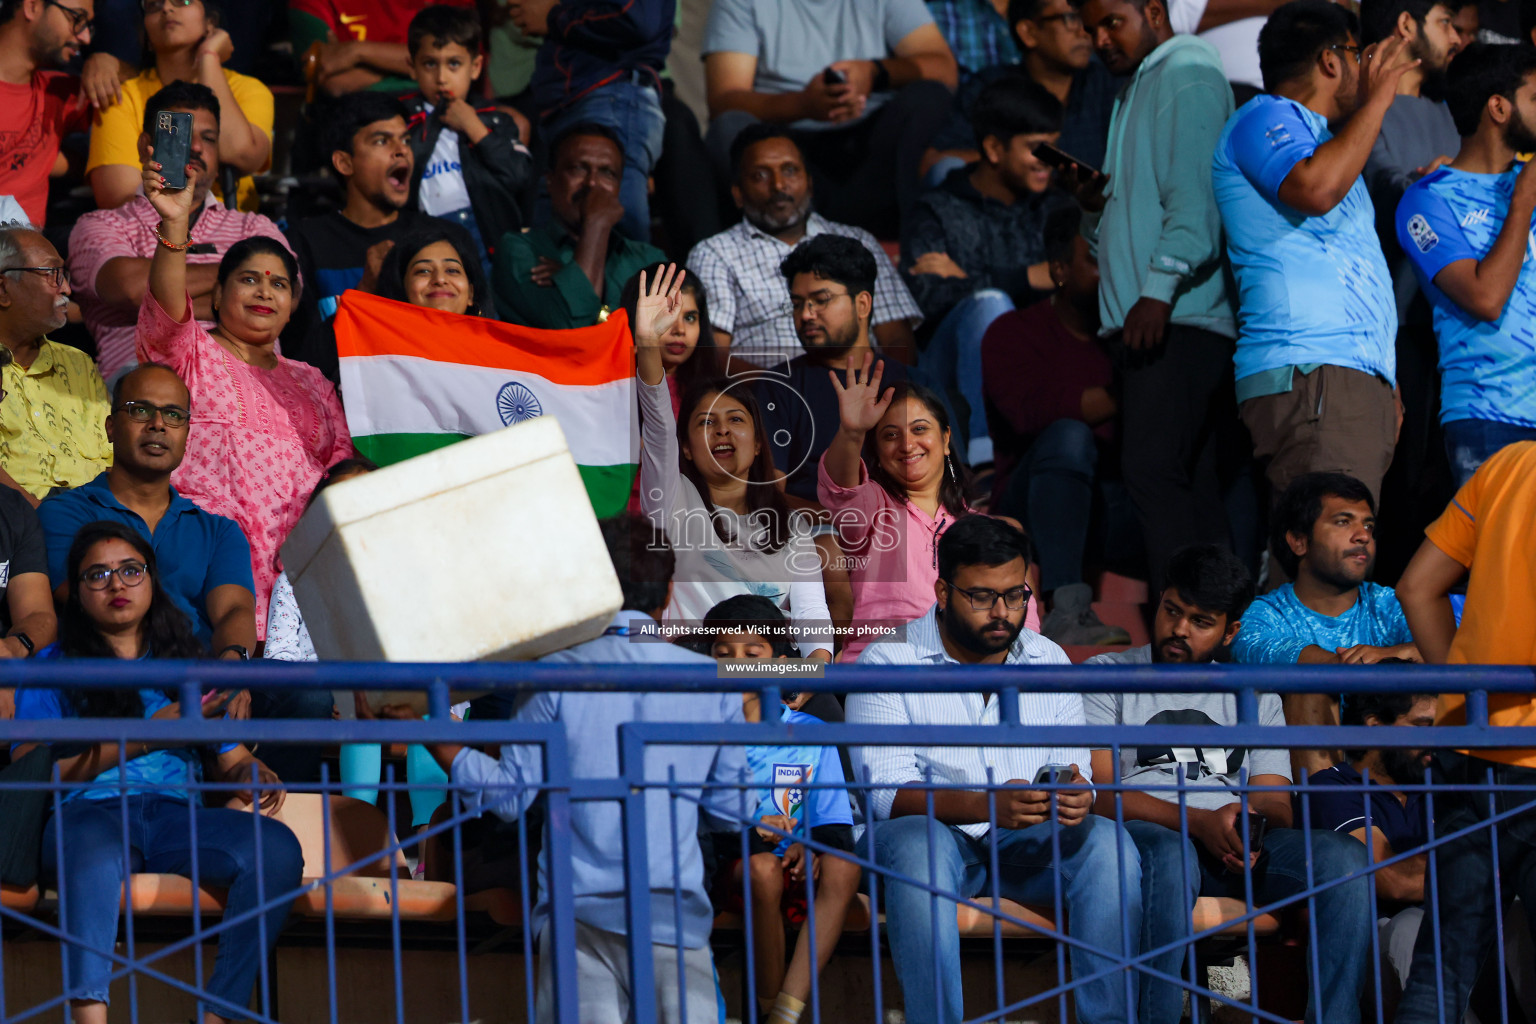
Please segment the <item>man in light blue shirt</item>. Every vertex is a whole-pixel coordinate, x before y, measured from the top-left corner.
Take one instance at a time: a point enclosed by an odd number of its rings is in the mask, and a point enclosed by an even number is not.
[[[714,1024],[719,1019],[717,989],[709,946],[713,912],[705,887],[702,855],[696,838],[702,794],[713,787],[737,787],[749,781],[742,747],[692,745],[653,748],[646,760],[646,781],[667,782],[670,772],[686,788],[674,807],[665,789],[647,789],[646,804],[657,1019],[680,1024]],[[578,1018],[583,1021],[627,1018],[631,995],[628,984],[623,831],[620,806],[609,801],[584,801],[571,804],[570,821],[576,922]],[[520,722],[562,722],[566,727],[571,775],[580,778],[614,779],[620,775],[617,728],[628,722],[698,723],[702,726],[745,721],[740,694],[540,692],[519,704],[513,719]],[[639,640],[644,626],[654,625],[668,599],[674,557],[664,537],[637,515],[604,522],[604,534],[624,591],[624,606],[601,637],[539,659],[559,664],[656,663],[712,665],[714,660],[671,644]],[[537,798],[544,771],[539,748],[506,744],[497,759],[469,747],[442,744],[428,747],[469,805],[510,821],[519,818]],[[549,953],[547,841],[539,854],[539,894],[534,916],[540,950],[536,1008],[539,1021],[552,1019],[552,958]],[[714,788],[714,805],[727,810],[740,801],[741,788]],[[678,955],[682,955],[687,991],[677,992]],[[682,901],[682,931],[677,931],[674,896]],[[409,717],[409,709],[391,708],[391,717]],[[722,816],[718,827],[735,828],[735,822]],[[675,813],[675,835],[665,825]],[[673,873],[674,848],[680,867]]]
[[[1239,293],[1239,329],[1235,362],[1237,400],[1276,495],[1302,472],[1341,471],[1364,481],[1374,496],[1392,459],[1397,429],[1395,342],[1397,320],[1390,278],[1375,228],[1374,210],[1360,176],[1400,79],[1413,65],[1406,42],[1397,36],[1362,54],[1356,18],[1348,10],[1322,0],[1295,0],[1274,11],[1260,35],[1260,61],[1267,92],[1241,107],[1226,124],[1213,161],[1213,183]]]
[[[883,880],[888,936],[903,994],[907,1020],[913,1024],[957,1024],[964,1015],[957,920],[952,903],[895,879],[902,876],[930,881],[943,892],[976,899],[993,890],[1024,904],[1053,905],[1058,883],[1069,934],[1089,947],[1074,946],[1069,954],[1074,976],[1081,977],[1113,966],[1096,948],[1118,955],[1127,936],[1141,935],[1141,869],[1133,844],[1112,820],[1087,814],[1092,797],[1086,788],[1060,791],[1053,821],[1049,794],[1036,787],[1038,773],[1051,764],[1072,766],[1069,781],[1087,782],[1087,748],[1041,749],[1002,745],[997,695],[979,692],[966,694],[851,694],[845,720],[854,724],[977,726],[977,747],[861,747],[851,751],[856,775],[882,787],[869,792],[872,857],[894,875]],[[1019,530],[996,518],[972,514],[954,522],[938,541],[937,603],[925,616],[907,624],[904,639],[872,643],[860,656],[861,665],[1044,665],[1069,663],[1059,646],[1023,626],[1030,593],[1027,583],[1027,541]],[[1135,1021],[1134,989],[1112,970],[1106,978],[1081,984],[1075,992],[1077,1019],[1085,1024]],[[1083,725],[1083,701],[1076,693],[1027,693],[1019,695],[1019,719],[1027,725]],[[927,790],[929,783],[975,786],[974,790]],[[996,880],[988,878],[993,856],[999,868]]]
[[[1536,439],[1536,251],[1532,223],[1536,208],[1536,170],[1516,162],[1516,154],[1536,151],[1536,124],[1522,118],[1517,102],[1536,107],[1536,52],[1529,47],[1475,44],[1451,65],[1448,102],[1463,140],[1453,163],[1422,178],[1406,192],[1395,213],[1398,239],[1433,307],[1442,378],[1441,415],[1447,451],[1457,487],[1465,484],[1483,461],[1508,443]]]

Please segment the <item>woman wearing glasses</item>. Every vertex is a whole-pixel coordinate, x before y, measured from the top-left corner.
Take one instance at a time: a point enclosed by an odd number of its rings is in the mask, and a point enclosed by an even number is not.
[[[45,825],[42,852],[43,873],[57,880],[63,929],[84,944],[65,947],[64,978],[74,1024],[104,1024],[125,859],[125,833],[134,870],[191,876],[195,853],[199,884],[228,889],[225,913],[232,918],[300,885],[303,860],[298,840],[285,825],[262,815],[204,805],[188,782],[250,783],[253,772],[263,787],[275,787],[279,780],[241,744],[205,749],[104,741],[56,762],[66,787],[60,809]],[[130,526],[106,521],[87,524],[77,533],[68,556],[68,589],[57,643],[39,653],[43,657],[143,659],[196,657],[203,653],[187,620],[157,583],[153,548]],[[259,919],[254,917],[223,932],[213,974],[206,990],[211,998],[200,1024],[243,1018],[263,959],[272,953],[292,900],[280,900]],[[16,718],[179,718],[175,694],[157,690],[63,690],[27,686],[18,691]],[[283,800],[281,788],[262,788],[259,802],[266,813],[275,812]],[[225,693],[204,701],[204,716],[222,715]],[[261,850],[261,883],[257,885],[256,850]],[[23,744],[13,752],[20,757],[36,744]]]
[[[251,543],[258,639],[264,639],[269,598],[279,570],[277,551],[303,512],[310,494],[328,467],[355,454],[338,396],[318,369],[281,356],[276,345],[295,305],[299,283],[294,258],[280,242],[259,235],[233,245],[220,262],[211,301],[218,325],[208,332],[194,318],[187,288],[186,253],[189,215],[198,168],[188,166],[186,189],[165,190],[158,162],[145,164],[143,191],[161,218],[147,290],[138,321],[136,343],[138,361],[167,363],[179,374],[191,393],[193,415],[184,459],[171,480],[181,494],[208,511],[233,518]]]
[[[100,112],[100,121],[91,132],[87,174],[99,209],[115,208],[131,200],[138,190],[140,173],[138,145],[147,102],[163,85],[180,80],[204,85],[214,92],[219,104],[218,164],[239,170],[238,203],[230,196],[221,197],[229,207],[254,212],[258,204],[252,175],[269,167],[274,116],[273,93],[258,79],[224,69],[224,63],[234,54],[230,37],[210,16],[202,0],[143,0],[143,28],[154,57],[153,65],[120,85],[120,99]]]
[[[951,456],[951,426],[940,396],[922,385],[904,381],[881,391],[883,363],[866,352],[862,367],[850,367],[842,377],[829,369],[838,396],[841,427],[823,455],[818,470],[818,497],[837,525],[847,558],[854,597],[853,624],[904,623],[923,616],[935,602],[938,539],[957,518],[971,511],[965,498],[966,470]],[[866,645],[880,637],[855,635],[839,660],[855,662]],[[1027,627],[1038,631],[1039,619],[1035,602],[1029,602]]]

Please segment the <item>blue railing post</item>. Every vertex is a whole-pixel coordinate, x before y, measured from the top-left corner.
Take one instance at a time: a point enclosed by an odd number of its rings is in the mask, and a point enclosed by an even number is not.
[[[622,804],[626,893],[626,919],[632,1007],[631,1020],[636,1024],[654,1024],[656,1011],[649,872],[646,815],[645,742],[637,736],[633,725],[621,725],[618,730],[620,751],[620,776],[626,786]]]

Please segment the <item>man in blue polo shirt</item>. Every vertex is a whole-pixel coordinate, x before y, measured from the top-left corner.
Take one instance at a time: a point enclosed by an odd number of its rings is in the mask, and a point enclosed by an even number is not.
[[[1296,476],[1311,471],[1343,472],[1362,480],[1377,496],[1396,442],[1395,357],[1396,313],[1390,279],[1375,228],[1374,210],[1360,176],[1401,76],[1414,65],[1404,40],[1395,37],[1362,53],[1354,14],[1324,0],[1295,0],[1273,12],[1260,35],[1260,61],[1267,92],[1242,106],[1227,123],[1213,159],[1213,186],[1227,236],[1228,253],[1239,290],[1239,333],[1235,359],[1237,400],[1276,495]]]
[[[1396,212],[1397,235],[1433,307],[1442,378],[1441,414],[1448,457],[1459,488],[1484,460],[1511,442],[1536,439],[1536,264],[1532,227],[1536,204],[1536,161],[1518,165],[1515,154],[1536,151],[1536,52],[1527,46],[1476,44],[1455,60],[1450,70],[1448,103],[1462,139],[1459,152],[1450,165],[1425,176],[1407,190]]]
[[[205,511],[176,492],[169,479],[184,456],[191,413],[189,390],[170,367],[148,363],[123,376],[116,385],[105,431],[114,448],[114,466],[86,484],[46,499],[38,509],[47,547],[50,580],[60,600],[66,592],[66,556],[76,533],[86,523],[101,520],[119,521],[136,529],[152,543],[159,563],[159,583],[190,621],[199,640],[218,658],[248,658],[256,646],[255,602],[248,541],[235,521]]]

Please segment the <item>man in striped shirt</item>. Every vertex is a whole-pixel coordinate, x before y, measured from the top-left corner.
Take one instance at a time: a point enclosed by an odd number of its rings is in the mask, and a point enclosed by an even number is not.
[[[869,792],[873,857],[891,875],[885,879],[887,928],[909,1023],[959,1022],[963,1008],[957,919],[943,902],[936,917],[928,891],[895,880],[914,877],[965,899],[993,892],[1023,904],[1052,906],[1059,876],[1063,905],[1055,910],[1073,938],[1117,957],[1136,951],[1141,925],[1141,871],[1134,845],[1113,821],[1089,815],[1090,788],[1059,791],[1052,822],[1050,794],[1038,787],[1042,769],[1071,765],[1064,778],[1085,783],[1090,751],[1083,748],[1034,749],[998,745],[970,747],[863,747],[852,752],[856,777],[884,787]],[[923,617],[907,624],[904,640],[870,644],[860,663],[891,665],[1067,665],[1067,655],[1055,643],[1023,627],[1029,597],[1027,541],[1021,531],[999,519],[974,514],[957,520],[938,542],[937,604]],[[1005,743],[996,693],[854,694],[848,698],[846,719],[851,723],[891,725],[971,725]],[[1077,1018],[1085,1024],[1134,1021],[1136,984],[1113,972],[1076,988]],[[1026,725],[1083,725],[1085,721],[1082,698],[1074,693],[1019,694],[1020,719]],[[1070,953],[1073,976],[1081,978],[1114,966],[1108,958],[1076,945]],[[929,783],[976,786],[975,790],[928,790]],[[987,877],[995,855],[1000,877]]]

